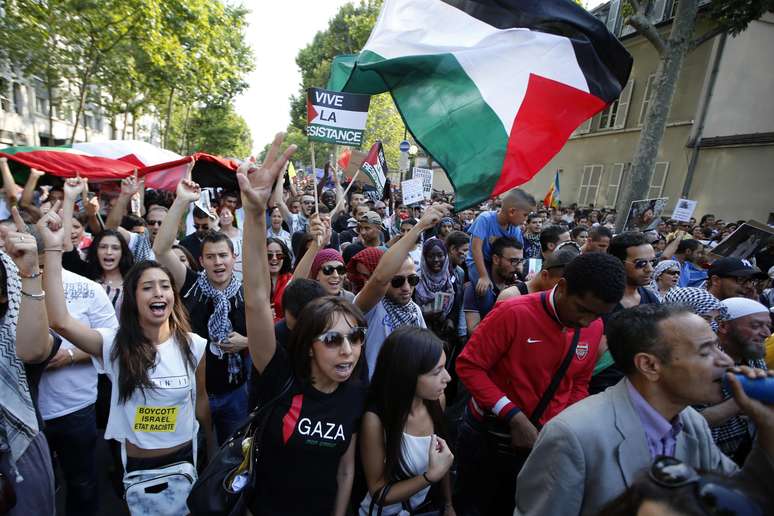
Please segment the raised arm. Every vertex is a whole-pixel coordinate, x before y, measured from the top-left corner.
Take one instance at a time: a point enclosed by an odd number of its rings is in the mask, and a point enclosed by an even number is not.
[[[674,234],[673,240],[668,243],[661,255],[661,259],[665,260],[672,259],[677,250],[677,249],[685,234],[684,230],[677,230]]]
[[[57,212],[59,207],[58,201],[53,208],[38,221],[37,228],[44,242],[44,252],[45,274],[43,280],[43,285],[46,292],[45,304],[48,314],[48,321],[52,329],[83,351],[95,357],[102,358],[102,338],[100,333],[72,317],[68,311],[63,287],[62,272],[62,250],[64,240],[70,237],[64,233],[61,218]]]
[[[303,278],[316,279],[314,278],[309,278],[312,264],[316,255],[320,248],[320,244],[325,230],[323,223],[319,220],[319,215],[315,213],[310,220],[310,233],[315,236],[306,252],[296,266],[291,281],[299,278]]]
[[[242,204],[245,211],[245,226],[243,236],[243,280],[245,300],[248,346],[255,370],[262,373],[276,352],[276,344],[270,296],[271,284],[267,255],[265,210],[271,195],[271,191],[279,174],[281,174],[289,157],[295,152],[295,145],[291,145],[279,156],[279,150],[285,135],[278,133],[260,169],[252,169],[249,162],[243,163],[237,171],[237,178],[241,191]]]
[[[42,215],[42,213],[38,207],[34,205],[33,198],[38,181],[45,173],[37,169],[31,168],[30,173],[25,184],[19,204],[23,208],[37,221]]]
[[[154,240],[153,250],[157,260],[171,271],[174,279],[176,288],[179,292],[185,282],[186,268],[172,249],[180,222],[183,218],[191,202],[198,200],[201,190],[198,184],[187,179],[183,179],[177,186],[175,199],[162,223]]]
[[[84,181],[79,177],[66,179],[64,186],[64,202],[61,215],[63,231],[66,236],[63,242],[63,251],[68,252],[72,251],[73,247],[72,241],[69,237],[72,230],[72,220],[75,203],[78,195],[83,193]]]
[[[117,229],[120,225],[123,218],[126,213],[132,197],[139,192],[142,187],[142,183],[137,179],[137,170],[135,169],[133,176],[122,179],[121,184],[121,189],[119,197],[110,212],[105,223],[106,228],[113,229]]]
[[[26,231],[26,226],[22,220],[16,207],[12,207],[12,215],[19,231],[14,232],[4,229],[4,236],[6,251],[17,267],[21,286],[21,294],[16,333],[16,352],[19,359],[26,363],[39,363],[43,361],[51,354],[52,344],[52,339],[48,332],[48,320],[45,304],[41,273],[38,261],[37,245],[35,238]],[[6,281],[12,281],[10,270]]]
[[[0,178],[1,176],[3,185],[2,190],[7,202],[8,206],[12,206],[16,204],[16,185],[8,165],[8,159],[5,157],[0,157]]]
[[[288,226],[288,228],[292,231],[293,226],[292,215],[284,199],[283,194],[282,182],[279,176],[276,180],[278,186],[274,190],[272,199],[274,204],[280,211],[281,216]],[[291,179],[291,189],[293,183]]]
[[[364,312],[370,311],[386,294],[391,279],[401,267],[423,231],[435,226],[448,211],[446,205],[433,205],[425,212],[420,220],[412,229],[389,248],[381,258],[378,265],[355,300],[355,304]]]

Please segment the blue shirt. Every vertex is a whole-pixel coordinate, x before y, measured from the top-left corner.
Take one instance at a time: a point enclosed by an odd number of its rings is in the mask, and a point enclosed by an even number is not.
[[[649,404],[626,378],[626,383],[630,400],[642,423],[651,457],[654,458],[660,455],[674,456],[677,442],[677,437],[682,428],[682,424],[677,415],[673,423],[667,420]]]
[[[696,266],[691,262],[685,261],[681,268],[681,272],[678,283],[678,287],[700,287],[707,278],[707,271]]]
[[[498,237],[508,237],[514,239],[523,245],[523,240],[521,231],[519,226],[509,225],[504,231],[497,221],[497,212],[493,211],[488,211],[480,214],[475,220],[471,226],[469,231],[472,237],[479,237],[483,242],[482,248],[484,260],[487,265],[491,265],[491,245]],[[472,244],[465,260],[469,268],[474,266]]]

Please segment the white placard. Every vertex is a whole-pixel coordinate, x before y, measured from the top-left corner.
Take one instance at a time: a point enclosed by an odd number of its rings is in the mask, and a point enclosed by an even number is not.
[[[679,222],[689,222],[695,210],[697,205],[697,201],[686,199],[681,198],[677,202],[672,214],[672,219],[673,219]]]
[[[404,205],[411,205],[420,203],[424,200],[423,183],[422,179],[416,178],[401,182],[401,190]]]
[[[421,179],[423,186],[423,191],[425,200],[430,200],[432,194],[433,170],[425,168],[414,167],[413,169],[412,178],[417,179]]]

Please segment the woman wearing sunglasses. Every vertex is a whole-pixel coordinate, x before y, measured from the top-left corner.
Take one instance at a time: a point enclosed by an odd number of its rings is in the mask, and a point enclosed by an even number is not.
[[[343,257],[339,252],[333,249],[323,249],[317,252],[312,263],[309,277],[319,282],[323,287],[327,295],[334,296],[339,296],[351,302],[354,300],[354,294],[344,289],[343,286],[346,270]]]
[[[352,378],[360,361],[365,332],[363,314],[350,303],[339,297],[325,297],[311,302],[299,314],[287,349],[277,345],[270,306],[269,265],[267,259],[265,210],[273,186],[296,147],[291,145],[280,157],[279,150],[282,140],[281,133],[275,139],[260,169],[250,170],[247,162],[237,173],[245,215],[244,279],[248,343],[254,367],[259,374],[258,389],[261,404],[281,395],[269,414],[260,446],[261,452],[255,467],[256,489],[249,503],[249,511],[253,516],[274,515],[325,515],[344,516],[351,493],[354,470],[356,437],[365,397],[365,387]]]
[[[284,317],[284,314],[281,301],[285,288],[292,278],[290,252],[283,240],[274,237],[270,237],[266,240],[268,267],[271,283],[270,290],[271,306],[275,323]]]
[[[677,287],[680,275],[681,268],[680,263],[675,260],[665,260],[658,263],[654,269],[652,282],[650,286],[651,290],[655,293],[659,300],[663,302],[664,298],[671,289]]]
[[[435,512],[439,514],[442,505],[446,516],[455,515],[451,502],[451,491],[448,473],[454,458],[444,439],[444,391],[451,378],[445,368],[446,360],[442,342],[429,330],[413,327],[400,327],[388,337],[379,353],[362,425],[361,451],[368,492],[360,507],[360,516],[378,512],[371,504],[381,503],[383,515],[403,514],[404,509],[411,514]],[[429,496],[431,486],[439,482],[445,502],[437,503]]]

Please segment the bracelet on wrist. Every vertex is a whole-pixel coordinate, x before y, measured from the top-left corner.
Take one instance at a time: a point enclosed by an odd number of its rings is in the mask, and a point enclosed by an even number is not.
[[[72,349],[70,348],[69,348],[66,350],[69,356],[70,360],[70,364],[71,366],[74,365],[74,353]]]
[[[42,275],[42,271],[39,267],[38,270],[28,275],[25,274],[20,271],[19,272],[19,276],[23,279],[33,279],[41,276]]]
[[[63,248],[59,247],[61,248],[51,247],[53,248],[44,248],[44,252],[63,252]]]
[[[422,476],[427,483],[432,485],[433,484],[435,483],[427,476],[427,472],[424,472],[422,475]]]
[[[43,290],[42,289],[40,293],[36,294],[25,292],[24,290],[20,290],[20,291],[22,295],[30,298],[37,301],[45,299],[45,291]]]

